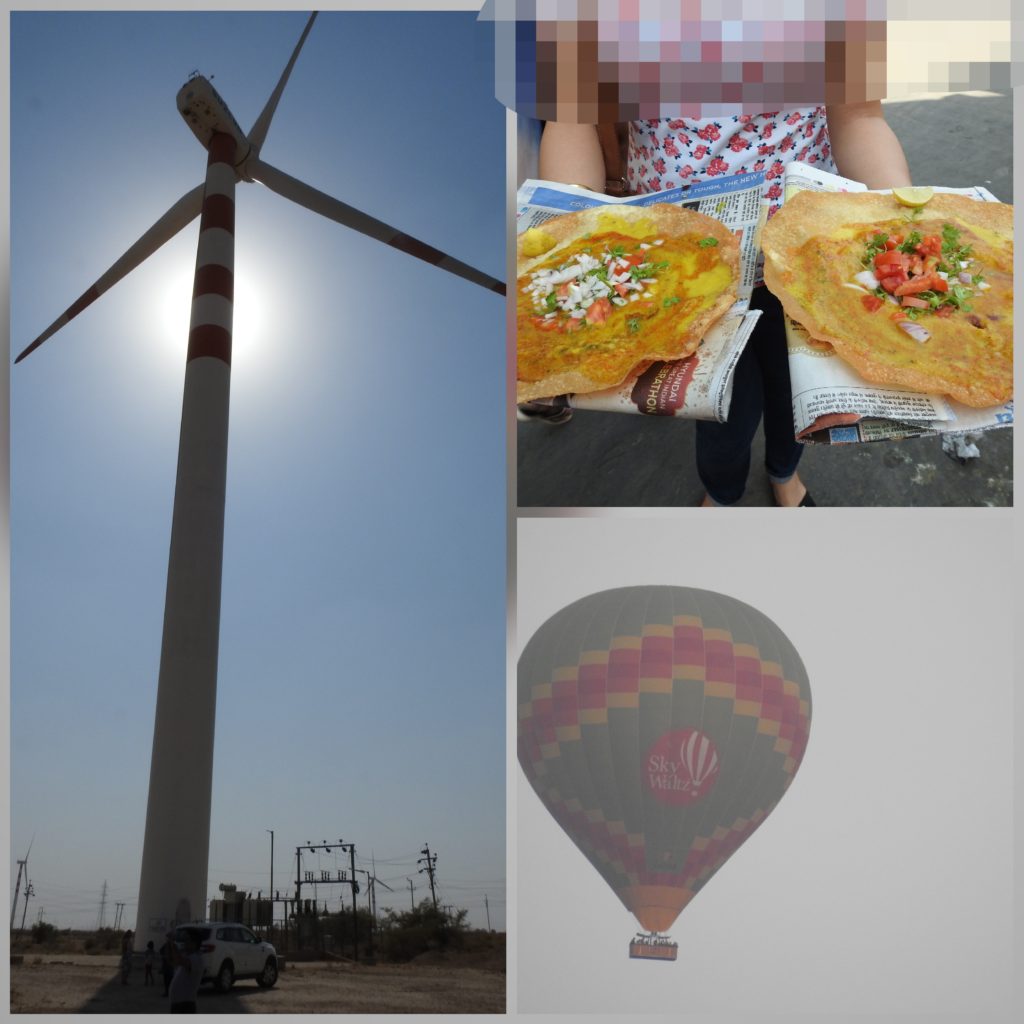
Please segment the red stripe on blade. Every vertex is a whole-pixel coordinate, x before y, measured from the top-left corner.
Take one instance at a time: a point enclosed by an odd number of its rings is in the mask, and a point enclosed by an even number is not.
[[[187,358],[187,362],[206,356],[218,358],[230,366],[231,362],[231,332],[219,326],[213,325],[202,325],[190,331]]]

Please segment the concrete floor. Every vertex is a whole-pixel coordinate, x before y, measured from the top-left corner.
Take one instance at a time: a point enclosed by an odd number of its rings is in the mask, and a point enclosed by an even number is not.
[[[518,505],[522,507],[639,506],[695,506],[704,494],[694,465],[694,422],[623,414],[576,411],[571,422],[555,427],[536,421],[517,424]],[[938,437],[837,447],[808,446],[801,461],[801,474],[820,506],[1012,506],[1012,429],[1001,429],[985,433],[976,443],[982,455],[963,464],[944,453]],[[1012,204],[1012,99],[1008,93],[991,96],[954,95],[938,99],[885,104],[886,118],[903,144],[915,183],[960,187],[983,184],[1002,201]],[[763,439],[760,430],[754,444],[751,475],[742,505],[771,505],[771,493],[763,468]]]

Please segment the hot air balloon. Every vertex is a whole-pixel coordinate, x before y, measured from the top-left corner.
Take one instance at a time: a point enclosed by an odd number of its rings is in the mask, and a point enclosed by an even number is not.
[[[710,591],[670,586],[638,586],[603,591],[577,600],[547,620],[526,645],[518,665],[518,757],[529,782],[552,815],[644,929],[630,944],[631,957],[674,961],[677,947],[664,933],[715,872],[766,818],[793,780],[807,745],[811,711],[810,691],[804,666],[790,641],[767,616],[739,600]]]

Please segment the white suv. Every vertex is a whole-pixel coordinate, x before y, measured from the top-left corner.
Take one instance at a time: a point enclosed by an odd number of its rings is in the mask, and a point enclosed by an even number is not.
[[[198,931],[201,939],[200,949],[204,967],[203,981],[213,981],[220,991],[229,990],[236,979],[254,978],[260,987],[271,988],[276,982],[279,974],[275,946],[262,940],[246,927],[240,924],[223,922],[197,922],[178,926],[174,934],[176,944],[182,949],[187,931]]]

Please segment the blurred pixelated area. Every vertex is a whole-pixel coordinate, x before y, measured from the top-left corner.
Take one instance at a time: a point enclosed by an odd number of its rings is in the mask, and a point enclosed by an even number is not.
[[[487,0],[480,17],[494,24],[497,99],[518,114],[537,119],[584,123],[604,123],[667,117],[704,117],[793,106],[848,103],[970,91],[1004,91],[1021,81],[1019,43],[1013,40],[1011,0],[978,0],[970,5],[954,0]]]

